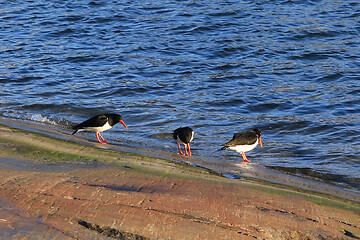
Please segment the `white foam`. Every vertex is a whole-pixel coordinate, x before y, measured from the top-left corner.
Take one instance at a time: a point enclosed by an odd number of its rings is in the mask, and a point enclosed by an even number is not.
[[[28,117],[31,119],[29,120],[43,123],[53,124],[51,125],[56,125],[58,124],[54,121],[50,119],[46,116],[44,116],[40,114],[34,114]]]

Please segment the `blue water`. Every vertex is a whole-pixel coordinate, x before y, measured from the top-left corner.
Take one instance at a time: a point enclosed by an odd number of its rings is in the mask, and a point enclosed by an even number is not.
[[[354,0],[344,1],[327,0],[285,1],[115,1],[86,0],[56,1],[14,1],[0,1],[0,116],[42,122],[66,129],[98,113],[113,112],[121,113],[129,129],[125,129],[120,125],[102,135],[114,144],[158,149],[176,153],[177,147],[168,134],[179,126],[191,126],[196,132],[192,145],[193,155],[225,163],[238,163],[243,160],[237,152],[219,150],[222,144],[230,139],[234,133],[256,127],[262,130],[263,148],[259,147],[246,155],[255,164],[297,174],[307,175],[360,189],[360,3]]]

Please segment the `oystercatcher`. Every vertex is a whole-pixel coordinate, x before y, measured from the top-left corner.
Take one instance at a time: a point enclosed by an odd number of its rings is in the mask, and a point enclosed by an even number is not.
[[[178,128],[174,131],[173,136],[174,140],[178,143],[179,153],[177,154],[189,156],[193,155],[191,153],[190,143],[193,139],[194,135],[194,131],[189,127],[179,127],[181,128]],[[184,145],[185,153],[182,152],[180,144],[182,144]],[[188,152],[187,150],[188,148]]]
[[[258,129],[256,128],[251,131],[235,133],[232,139],[228,142],[222,145],[225,146],[220,149],[224,150],[228,148],[232,150],[234,150],[242,155],[243,159],[243,163],[251,161],[246,158],[245,152],[247,152],[253,150],[260,142],[260,146],[263,147],[261,137],[262,132]]]
[[[118,114],[101,114],[103,115],[98,115],[91,118],[73,127],[75,131],[71,134],[75,134],[79,131],[87,131],[94,132],[98,142],[102,144],[107,144],[108,142],[101,136],[100,132],[102,132],[111,128],[116,124],[119,122],[123,124],[126,129],[127,127],[123,120],[122,121],[122,116]]]

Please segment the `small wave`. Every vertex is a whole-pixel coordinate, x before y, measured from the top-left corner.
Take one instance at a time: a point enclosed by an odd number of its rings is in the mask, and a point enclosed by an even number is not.
[[[82,56],[72,56],[67,58],[66,61],[66,62],[77,63],[86,62],[90,62],[99,60],[99,57],[97,56],[84,55]]]
[[[335,174],[324,172],[322,172],[316,171],[310,168],[298,168],[290,167],[272,166],[268,166],[268,168],[281,171],[295,175],[306,176],[322,180],[328,183],[334,183],[345,184],[352,187],[356,187],[360,186],[360,178],[350,178],[345,175]]]
[[[306,53],[298,55],[296,55],[289,57],[292,60],[322,60],[327,59],[332,57],[332,55],[330,54],[318,52],[314,52],[310,53]]]
[[[70,126],[75,125],[73,123],[68,120],[64,118],[48,116],[38,113],[33,113],[22,114],[14,112],[9,112],[5,113],[0,114],[7,118],[23,120],[34,122],[42,123],[51,125],[58,126],[66,128]]]
[[[341,73],[333,73],[335,74],[330,74],[319,78],[315,81],[319,82],[331,82],[335,80],[341,80],[344,75]]]
[[[20,76],[20,77],[12,79],[10,80],[13,82],[22,83],[26,84],[24,83],[34,82],[32,81],[36,82],[36,81],[44,79],[44,77],[38,76]],[[9,79],[6,79],[6,81],[9,81]]]
[[[58,125],[57,124],[53,119],[52,121],[49,117],[41,115],[42,114],[33,114],[35,115],[30,115],[29,120],[37,122],[45,123],[54,125]]]
[[[232,16],[237,15],[237,12],[235,11],[221,11],[219,12],[209,13],[208,16],[213,17],[217,17]]]
[[[79,21],[83,21],[84,19],[84,17],[83,16],[75,15],[69,15],[71,16],[67,16],[63,18],[57,19],[60,21],[75,22]]]
[[[300,34],[295,35],[293,38],[299,40],[301,40],[309,38],[323,38],[334,37],[341,33],[339,33],[334,31],[322,31],[324,32],[318,31],[320,32],[315,31],[313,32],[309,31],[305,31]]]
[[[159,134],[154,134],[150,135],[150,138],[157,139],[172,139],[173,136],[172,133],[157,133]]]
[[[240,179],[241,177],[241,176],[236,174],[230,173],[225,173],[221,175],[223,176],[223,177],[231,179]]]

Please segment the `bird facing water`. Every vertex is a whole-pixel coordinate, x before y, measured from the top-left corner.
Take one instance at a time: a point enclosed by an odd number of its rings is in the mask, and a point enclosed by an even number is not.
[[[177,144],[178,144],[179,152],[178,154],[187,156],[191,156],[192,155],[191,152],[190,143],[193,139],[194,135],[194,131],[189,127],[179,127],[181,128],[177,128],[173,133],[173,139],[176,140]],[[182,144],[184,145],[185,153],[182,152],[180,144]]]
[[[101,136],[100,132],[110,129],[116,124],[120,122],[121,123],[123,124],[126,129],[127,127],[123,120],[122,121],[122,116],[118,114],[102,114],[93,117],[73,127],[75,131],[71,134],[75,134],[79,131],[87,131],[94,132],[98,142],[102,144],[107,144],[108,142]]]
[[[232,139],[228,142],[222,145],[225,146],[220,149],[223,150],[230,148],[228,149],[234,150],[242,155],[243,159],[243,163],[248,162],[250,162],[244,153],[253,150],[260,142],[260,146],[263,147],[261,137],[262,132],[258,129],[256,128],[252,130],[247,132],[243,132],[235,133]]]

